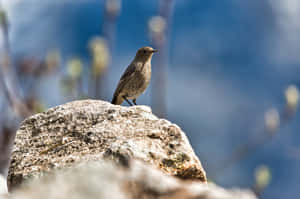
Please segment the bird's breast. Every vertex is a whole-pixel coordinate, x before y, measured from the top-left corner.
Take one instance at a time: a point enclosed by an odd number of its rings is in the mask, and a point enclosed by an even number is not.
[[[138,75],[137,82],[137,87],[142,88],[140,89],[145,89],[148,85],[151,79],[151,65],[145,65],[142,69],[137,72],[137,77]]]
[[[144,66],[139,69],[141,70],[137,70],[135,73],[135,74],[130,81],[130,83],[125,86],[129,88],[124,89],[128,92],[127,93],[128,99],[134,99],[138,97],[139,95],[145,91],[149,84],[151,79],[151,65],[144,65]]]

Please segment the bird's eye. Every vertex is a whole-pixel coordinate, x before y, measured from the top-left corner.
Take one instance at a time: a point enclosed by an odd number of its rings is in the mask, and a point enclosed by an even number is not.
[[[146,54],[146,50],[144,50],[143,53]]]

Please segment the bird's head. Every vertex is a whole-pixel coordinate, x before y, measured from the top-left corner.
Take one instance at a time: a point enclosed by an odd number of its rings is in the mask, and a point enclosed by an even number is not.
[[[157,52],[157,50],[156,50],[151,47],[143,47],[141,48],[137,51],[135,59],[142,60],[142,61],[146,61],[152,58],[153,53]]]

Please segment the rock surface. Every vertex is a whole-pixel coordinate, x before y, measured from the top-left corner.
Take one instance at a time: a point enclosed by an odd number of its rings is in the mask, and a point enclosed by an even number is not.
[[[12,158],[7,181],[9,190],[12,190],[28,178],[39,177],[44,174],[58,168],[68,168],[80,162],[102,160],[103,158],[115,160],[126,166],[128,157],[144,161],[166,173],[184,179],[198,180],[202,182],[206,182],[205,172],[199,160],[190,145],[184,132],[176,125],[166,120],[158,118],[151,113],[151,109],[145,106],[138,106],[130,107],[116,106],[106,102],[93,100],[83,100],[81,101],[76,101],[52,108],[43,113],[37,114],[26,119],[21,125],[16,135]]]
[[[198,182],[185,181],[165,174],[160,171],[149,166],[137,160],[128,161],[126,167],[122,167],[111,162],[103,161],[91,162],[75,166],[71,169],[58,171],[55,175],[49,175],[33,182],[14,193],[10,195],[11,199],[63,199],[67,198],[78,199],[83,199],[87,198],[92,199],[106,198],[113,199],[256,199],[253,193],[236,189],[232,190],[226,190],[211,184],[206,184]]]
[[[6,194],[8,193],[6,180],[5,177],[0,174],[0,199],[1,199],[1,195]]]

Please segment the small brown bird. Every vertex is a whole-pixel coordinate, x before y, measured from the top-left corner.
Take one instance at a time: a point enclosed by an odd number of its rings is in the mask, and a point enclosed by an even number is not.
[[[132,103],[128,100],[131,99],[136,106],[136,101],[137,97],[143,93],[149,85],[151,77],[151,60],[153,53],[158,51],[150,47],[143,47],[138,50],[134,59],[131,63],[127,68],[121,77],[116,89],[111,103],[113,104],[120,105],[125,99],[129,105],[132,106]]]

